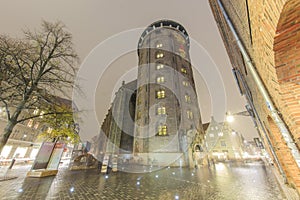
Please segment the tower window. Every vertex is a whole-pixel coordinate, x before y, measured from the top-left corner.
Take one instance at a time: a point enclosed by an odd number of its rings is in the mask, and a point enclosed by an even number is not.
[[[187,87],[189,84],[187,81],[182,81],[182,84]]]
[[[157,70],[163,69],[164,67],[164,65],[162,64],[157,64],[156,67]]]
[[[156,78],[156,83],[164,83],[165,82],[164,77],[165,76],[161,76]]]
[[[161,43],[157,43],[156,46],[156,48],[162,48],[163,44]]]
[[[187,118],[189,119],[193,119],[193,112],[189,110],[187,110]]]
[[[159,99],[165,98],[165,90],[161,90],[163,89],[160,90],[156,92],[156,97]]]
[[[161,106],[157,108],[157,114],[160,115],[165,115],[166,113],[166,108],[163,106]]]
[[[165,125],[159,125],[158,128],[158,136],[166,136],[167,134],[167,126]]]
[[[190,96],[186,94],[185,97],[185,102],[190,103],[191,101],[191,97]]]
[[[157,53],[156,56],[156,58],[163,58],[164,56],[164,54],[162,53]]]
[[[182,73],[187,74],[187,72],[186,68],[182,67],[181,70]]]

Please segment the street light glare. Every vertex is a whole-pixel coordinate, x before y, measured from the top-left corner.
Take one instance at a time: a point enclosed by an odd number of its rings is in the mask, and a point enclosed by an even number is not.
[[[229,122],[233,122],[234,121],[234,117],[231,115],[227,115],[226,117],[226,121]]]

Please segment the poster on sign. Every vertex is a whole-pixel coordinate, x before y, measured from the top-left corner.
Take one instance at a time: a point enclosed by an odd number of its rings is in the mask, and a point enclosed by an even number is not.
[[[62,154],[64,150],[65,144],[63,143],[56,143],[52,153],[51,156],[51,157],[48,164],[47,169],[51,170],[55,170],[58,169],[58,168]]]
[[[37,155],[33,165],[32,166],[32,170],[42,169],[46,169],[51,155],[54,147],[55,143],[51,142],[43,142]]]

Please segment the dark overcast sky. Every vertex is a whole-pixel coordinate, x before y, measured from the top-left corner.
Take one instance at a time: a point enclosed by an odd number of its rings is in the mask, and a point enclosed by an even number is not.
[[[176,0],[169,1],[157,0],[148,1],[138,0],[116,0],[112,1],[96,0],[28,0],[24,1],[10,0],[0,0],[1,4],[0,20],[1,34],[7,34],[11,36],[19,36],[22,34],[21,30],[25,28],[33,29],[39,27],[42,19],[49,21],[53,21],[58,20],[62,21],[73,35],[75,47],[82,61],[87,57],[93,48],[100,43],[110,37],[121,32],[138,28],[143,28],[155,21],[161,19],[171,19],[178,22],[184,26],[193,40],[202,46],[207,53],[207,56],[214,62],[222,77],[225,89],[226,98],[218,101],[226,103],[226,109],[234,113],[244,110],[245,100],[240,95],[231,72],[231,66],[208,4],[208,0],[192,0],[188,1]],[[98,121],[101,123],[108,109],[113,88],[119,87],[120,82],[124,78],[128,81],[135,76],[134,71],[131,75],[121,78],[122,74],[118,73],[121,66],[127,73],[132,67],[137,65],[137,60],[136,51],[112,61],[113,70],[107,72],[99,84],[96,97]],[[212,107],[210,103],[209,95],[203,95],[211,87],[199,74],[195,73],[195,77],[203,122],[208,122],[212,113]],[[233,127],[248,139],[257,136],[250,117],[236,117]],[[221,122],[224,118],[224,112],[214,111],[216,119]],[[197,59],[197,53],[191,53],[192,61]],[[203,63],[204,67],[212,67]],[[137,43],[139,38],[135,38]]]

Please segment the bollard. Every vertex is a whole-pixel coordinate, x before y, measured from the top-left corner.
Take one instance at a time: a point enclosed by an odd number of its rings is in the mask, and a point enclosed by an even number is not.
[[[17,159],[13,158],[8,169],[12,169],[13,166],[16,160]]]

